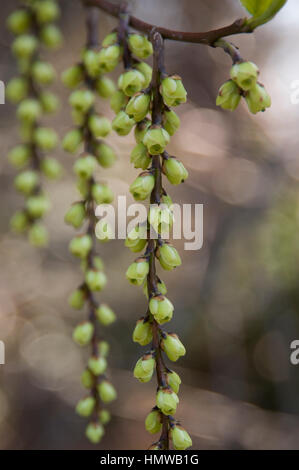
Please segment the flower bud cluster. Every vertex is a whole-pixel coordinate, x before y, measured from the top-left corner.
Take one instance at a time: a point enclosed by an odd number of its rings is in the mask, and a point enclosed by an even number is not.
[[[216,105],[228,110],[232,111],[236,109],[240,101],[242,96],[245,98],[249,111],[254,114],[265,111],[267,108],[271,106],[271,99],[267,92],[262,84],[258,82],[259,68],[252,62],[239,61],[233,65],[230,71],[230,80],[227,81],[220,87],[216,101]]]
[[[48,239],[47,231],[41,221],[43,217],[50,208],[50,202],[42,188],[42,176],[52,180],[61,177],[62,169],[60,164],[54,157],[45,155],[54,150],[58,142],[57,133],[52,129],[41,125],[41,119],[45,114],[53,113],[57,110],[59,102],[56,96],[46,89],[55,79],[55,71],[52,65],[41,58],[41,48],[55,48],[61,45],[62,41],[61,33],[54,23],[59,18],[60,10],[55,0],[43,0],[38,2],[24,2],[19,8],[9,15],[7,22],[7,27],[15,36],[12,46],[12,50],[17,62],[19,74],[8,82],[6,89],[6,96],[9,101],[18,105],[17,116],[20,122],[20,135],[23,142],[10,150],[8,157],[12,165],[20,171],[14,182],[17,190],[25,196],[25,207],[14,214],[11,220],[11,227],[15,232],[20,233],[26,232],[31,243],[36,246],[42,246],[46,244]]]
[[[115,151],[102,140],[111,132],[111,123],[107,118],[96,111],[96,97],[109,98],[115,91],[114,82],[103,74],[112,70],[118,64],[120,48],[112,44],[106,44],[100,51],[88,46],[82,54],[82,62],[64,71],[62,78],[65,85],[73,89],[69,100],[72,110],[72,116],[76,127],[69,131],[63,139],[63,149],[72,154],[84,149],[75,162],[73,168],[78,180],[77,185],[81,198],[70,207],[65,215],[65,222],[78,230],[86,224],[86,230],[72,239],[69,246],[70,252],[80,259],[84,278],[83,282],[69,297],[69,303],[72,308],[79,309],[86,307],[88,314],[87,319],[76,326],[73,332],[73,340],[80,346],[90,346],[91,352],[81,378],[82,385],[88,390],[88,394],[78,402],[76,410],[79,415],[91,419],[86,429],[86,437],[94,444],[99,443],[105,433],[104,426],[110,419],[110,413],[102,406],[115,400],[117,395],[114,387],[106,377],[109,346],[107,342],[100,339],[100,329],[113,323],[116,319],[115,313],[107,304],[97,302],[96,293],[103,290],[107,282],[103,262],[96,252],[95,231],[100,241],[107,241],[110,237],[110,228],[103,224],[96,224],[95,213],[96,205],[113,202],[113,193],[107,184],[97,182],[95,174],[98,167],[108,168],[112,166],[116,159]]]
[[[139,358],[134,369],[134,377],[141,382],[149,382],[156,374],[158,383],[155,406],[146,418],[145,427],[152,434],[162,432],[160,439],[153,446],[157,449],[167,449],[171,438],[175,449],[185,449],[192,444],[190,437],[179,425],[173,417],[179,402],[178,393],[181,380],[177,374],[166,366],[165,358],[175,362],[186,353],[185,348],[177,335],[163,330],[161,326],[172,320],[174,309],[173,303],[166,296],[167,290],[163,281],[157,276],[155,262],[158,261],[162,269],[169,271],[181,265],[181,259],[175,247],[163,239],[163,234],[167,232],[173,223],[172,202],[162,186],[157,196],[157,180],[164,173],[170,183],[176,185],[182,183],[189,175],[183,164],[176,158],[168,155],[166,149],[171,137],[180,126],[179,116],[170,108],[185,102],[187,94],[180,77],[176,75],[171,76],[161,73],[159,84],[152,82],[152,69],[146,64],[135,61],[134,56],[143,59],[153,52],[152,44],[144,37],[136,34],[128,34],[127,38],[130,55],[130,64],[134,64],[123,72],[118,81],[118,91],[111,97],[111,106],[116,114],[111,127],[120,135],[126,135],[134,128],[136,144],[131,153],[131,162],[135,167],[143,170],[130,186],[130,192],[136,201],[145,201],[150,198],[151,202],[147,219],[128,233],[125,244],[133,253],[144,251],[127,269],[126,276],[130,284],[143,287],[148,303],[147,314],[137,321],[133,334],[133,341],[143,346],[149,346],[150,350]],[[153,111],[157,94],[159,95],[161,119],[157,123]],[[158,235],[156,240],[150,238],[151,229]],[[182,430],[180,435],[178,429]]]

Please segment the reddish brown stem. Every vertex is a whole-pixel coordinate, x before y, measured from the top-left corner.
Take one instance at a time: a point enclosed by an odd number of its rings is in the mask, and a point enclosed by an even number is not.
[[[152,119],[153,125],[160,125],[162,121],[163,105],[163,101],[159,90],[161,78],[164,69],[163,60],[163,39],[160,33],[153,30],[150,37],[152,42],[154,51],[153,68],[153,76],[151,86],[151,90],[153,94]],[[160,326],[153,317],[152,320],[152,331],[153,335],[152,348],[154,351],[156,363],[156,370],[158,389],[167,385],[166,381],[165,368],[163,360],[160,339]],[[149,238],[147,250],[149,254],[149,273],[147,278],[149,299],[158,293],[157,288],[157,279],[155,261],[155,256],[156,240]],[[154,172],[155,180],[155,185],[151,194],[150,201],[151,204],[159,204],[162,192],[161,155],[154,155],[152,158],[152,168]],[[169,449],[169,417],[163,414],[162,419],[162,433],[159,442],[164,451]]]
[[[160,33],[163,38],[182,42],[197,43],[212,46],[217,39],[237,34],[250,33],[252,32],[252,28],[247,24],[247,18],[238,19],[230,25],[217,29],[204,32],[185,32],[173,30],[147,23],[133,16],[129,16],[129,25],[138,31],[149,34],[154,27],[158,33]],[[99,8],[114,17],[119,17],[120,7],[119,5],[113,4],[107,0],[81,0],[88,6],[94,6]]]

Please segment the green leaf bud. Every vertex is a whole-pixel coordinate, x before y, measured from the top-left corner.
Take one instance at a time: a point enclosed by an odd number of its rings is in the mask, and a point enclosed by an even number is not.
[[[119,135],[123,136],[128,135],[135,123],[134,119],[131,119],[124,111],[120,111],[115,117],[112,122],[112,129]]]
[[[96,81],[95,86],[97,93],[103,98],[111,98],[114,94],[116,92],[116,88],[114,83],[113,80],[107,77],[101,77]]]
[[[89,396],[82,399],[78,402],[76,406],[76,413],[83,417],[89,417],[92,413],[95,407],[95,404],[96,402],[94,397]]]
[[[131,51],[135,56],[141,59],[144,59],[152,55],[153,51],[153,47],[151,43],[145,36],[138,34],[130,34],[129,37],[128,44]]]
[[[55,70],[51,64],[43,61],[36,61],[32,66],[31,73],[32,71],[32,76],[35,82],[41,85],[47,85],[53,82],[54,79],[56,74],[55,75]]]
[[[173,213],[169,206],[163,203],[159,205],[155,204],[151,205],[148,213],[148,221],[155,231],[157,233],[168,233],[170,228],[173,224]]]
[[[5,91],[6,95],[6,98],[13,103],[18,103],[23,100],[27,96],[28,92],[28,83],[26,79],[22,77],[15,77],[10,80],[7,84]]]
[[[86,295],[84,289],[80,289],[80,288],[72,292],[69,297],[68,300],[69,305],[74,309],[78,309],[79,310],[83,308],[86,299]]]
[[[156,396],[156,403],[158,407],[162,412],[162,413],[166,415],[170,415],[175,414],[177,406],[179,402],[179,398],[178,397],[174,391],[167,387],[163,387],[165,388],[160,388]]]
[[[137,143],[143,143],[144,136],[151,125],[151,121],[147,118],[142,121],[138,123],[135,127],[134,133],[135,139]]]
[[[36,223],[30,227],[30,228],[28,232],[28,236],[30,244],[36,247],[42,247],[47,245],[48,241],[48,233],[46,229],[42,224]]]
[[[133,334],[133,341],[140,344],[142,346],[144,346],[148,344],[152,341],[153,336],[152,335],[152,326],[150,322],[143,317],[142,318],[138,320],[134,329]]]
[[[145,225],[138,225],[129,232],[125,241],[125,246],[129,248],[133,253],[137,252],[142,251],[145,247],[147,243],[147,229]]]
[[[14,167],[19,168],[20,168],[27,164],[31,156],[31,154],[30,147],[26,145],[17,145],[17,146],[10,150],[8,154],[8,158],[10,162]]]
[[[151,173],[147,172],[143,172],[138,176],[130,186],[130,191],[133,196],[135,200],[144,200],[148,197],[149,197],[154,187],[155,182],[155,178],[154,177]]]
[[[6,24],[8,29],[14,34],[17,35],[27,32],[31,25],[31,20],[30,13],[27,11],[23,9],[19,9],[12,13],[8,16]]]
[[[247,91],[254,87],[256,84],[259,72],[258,67],[254,63],[250,62],[244,62],[240,63],[237,63],[233,65],[230,71],[230,75],[232,80],[237,83],[238,86],[243,90]]]
[[[39,218],[43,216],[50,208],[50,202],[48,198],[46,196],[42,195],[37,195],[35,196],[31,196],[27,199],[26,203],[26,207],[27,211],[33,219],[34,218]]]
[[[159,295],[151,298],[149,304],[149,308],[156,321],[160,324],[166,323],[172,319],[174,307],[173,305],[168,298],[163,295]]]
[[[170,136],[166,130],[159,126],[151,126],[147,131],[143,139],[143,144],[147,147],[148,151],[151,155],[158,155],[164,152],[165,149],[170,140]]]
[[[144,93],[140,92],[133,96],[128,103],[126,107],[126,113],[131,117],[137,122],[141,121],[145,118],[149,111],[150,103],[151,99],[149,94]]]
[[[88,122],[88,126],[94,138],[102,137],[106,137],[109,133],[111,130],[111,124],[108,118],[101,116],[99,116],[94,114],[89,117]]]
[[[100,411],[99,416],[100,422],[104,425],[109,423],[111,419],[111,416],[109,411],[105,409],[104,409]]]
[[[145,62],[139,62],[135,67],[144,77],[144,81],[143,88],[147,88],[150,84],[152,79],[152,67],[150,66]]]
[[[84,51],[83,58],[83,62],[88,75],[92,78],[96,78],[98,75],[100,71],[99,61],[98,54],[96,51],[92,50],[88,50]]]
[[[174,134],[178,129],[180,126],[180,118],[174,111],[170,110],[169,111],[165,111],[163,115],[163,126],[170,136],[174,135]]]
[[[166,270],[171,270],[181,265],[181,259],[178,252],[177,251],[172,245],[165,242],[164,241],[163,245],[158,248],[156,255],[162,267]]]
[[[163,99],[164,103],[168,106],[176,106],[182,103],[185,103],[187,98],[187,93],[183,85],[181,78],[178,76],[172,76],[166,78],[162,80],[161,88],[161,92]]]
[[[119,45],[112,45],[102,49],[101,50],[98,55],[99,65],[101,74],[102,73],[106,73],[110,72],[117,66],[119,61],[121,57],[121,49]]]
[[[185,181],[188,177],[188,172],[181,161],[180,161],[175,157],[172,156],[164,160],[163,165],[163,171],[167,178],[171,184],[177,185]]]
[[[102,142],[96,145],[95,144],[94,152],[99,164],[104,168],[110,168],[115,162],[117,157],[116,156],[114,149],[109,145]]]
[[[133,69],[130,69],[132,70],[127,71],[120,75],[119,79],[118,80],[118,87],[128,96],[132,96],[136,93],[138,92],[144,87],[145,79],[143,74],[137,70]]]
[[[79,202],[80,203],[74,203],[69,209],[65,215],[64,219],[65,223],[72,225],[75,229],[81,227],[85,219],[86,212],[85,211],[85,207],[83,203]]]
[[[78,111],[85,113],[91,108],[94,103],[95,99],[94,93],[92,91],[88,90],[76,90],[70,95],[69,102],[72,107]]]
[[[76,327],[73,332],[73,339],[77,344],[81,346],[85,346],[89,344],[92,338],[94,331],[94,327],[92,323],[88,321],[85,321],[76,326]]]
[[[47,178],[52,179],[57,179],[61,176],[63,171],[62,168],[61,164],[55,158],[51,157],[47,157],[42,160],[41,165],[41,169]]]
[[[241,90],[233,80],[228,80],[220,87],[216,101],[216,105],[224,109],[232,111],[236,109],[240,101],[241,97]]]
[[[135,260],[129,267],[126,272],[126,276],[130,283],[134,285],[141,285],[148,274],[149,270],[149,264],[147,259],[143,257],[140,257]]]
[[[118,41],[118,37],[117,32],[111,32],[106,36],[102,42],[102,47],[105,47],[103,48],[116,44]]]
[[[84,387],[88,389],[92,388],[94,383],[94,378],[91,372],[87,369],[85,369],[81,375],[81,382]]]
[[[92,186],[92,196],[94,200],[95,200],[97,204],[101,204],[105,203],[107,204],[113,201],[114,196],[111,190],[107,185],[97,183]]]
[[[141,143],[138,143],[134,148],[131,153],[130,161],[134,164],[134,168],[140,168],[144,170],[147,169],[151,161],[151,158],[149,157],[147,149],[145,145]]]
[[[56,49],[60,47],[62,45],[63,41],[63,37],[58,27],[52,24],[48,24],[48,25],[43,26],[40,31],[40,38],[42,42],[45,46],[49,48]]]
[[[40,99],[40,103],[44,112],[47,113],[53,113],[58,109],[59,105],[59,101],[58,99],[53,93],[49,92],[43,92],[42,94],[41,92],[39,99]]]
[[[99,322],[104,325],[107,326],[111,324],[116,321],[116,316],[114,312],[110,307],[105,304],[101,304],[96,310],[96,316]]]
[[[105,358],[100,356],[93,356],[89,358],[88,362],[88,366],[90,370],[94,375],[98,376],[103,374],[107,368],[107,362]]]
[[[17,211],[12,217],[10,221],[10,225],[12,230],[17,233],[23,233],[28,227],[28,219],[26,213],[23,211]]]
[[[26,99],[20,103],[17,109],[17,116],[20,120],[25,121],[31,123],[37,120],[41,115],[42,111],[40,103],[37,100],[33,99]]]
[[[108,403],[116,399],[117,398],[117,394],[115,389],[113,386],[109,381],[105,380],[98,385],[98,391],[101,399],[104,403]]]
[[[89,179],[92,175],[97,165],[97,161],[95,157],[91,155],[87,154],[85,156],[78,158],[74,165],[74,172],[81,178],[85,179]]]
[[[53,22],[58,19],[60,14],[60,10],[56,2],[51,0],[44,0],[41,2],[34,2],[33,7],[35,12],[36,18],[39,24],[43,24]]]
[[[13,41],[12,47],[12,51],[15,56],[20,59],[23,59],[28,58],[32,56],[36,50],[38,45],[38,41],[35,36],[28,34],[23,34],[19,36]]]
[[[170,433],[173,444],[175,450],[184,450],[191,446],[192,446],[192,441],[189,435],[185,429],[182,426],[178,425],[174,425],[176,426],[172,427]]]
[[[23,172],[18,174],[15,178],[14,183],[17,190],[27,195],[28,195],[33,192],[38,183],[39,179],[38,173],[32,170],[27,170]]]
[[[106,357],[108,355],[110,347],[107,341],[100,341],[98,345],[99,354],[104,357]]]
[[[156,364],[156,362],[152,355],[153,354],[146,354],[140,358],[137,362],[134,369],[134,377],[138,379],[141,382],[146,382],[150,381],[152,377],[155,370]]]
[[[82,67],[79,65],[75,65],[65,70],[62,74],[61,78],[64,85],[70,88],[75,88],[83,81],[84,77],[84,73]]]
[[[101,291],[105,286],[107,282],[107,278],[105,274],[101,271],[99,271],[94,269],[92,270],[88,270],[85,276],[85,281],[87,285],[91,291]]]
[[[91,424],[90,422],[86,428],[85,434],[88,440],[93,444],[98,444],[101,440],[105,433],[104,427],[100,423],[96,422],[92,422]]]
[[[145,427],[148,432],[152,434],[154,434],[160,431],[162,427],[162,419],[161,412],[157,409],[153,409],[147,416],[145,422]]]
[[[264,86],[260,84],[256,84],[252,89],[248,91],[245,98],[250,112],[254,114],[265,111],[265,109],[271,106],[271,99],[267,92],[266,91]]]
[[[77,129],[73,129],[67,133],[64,138],[62,142],[62,146],[65,151],[71,153],[76,153],[83,140],[83,136],[81,130]]]
[[[184,346],[176,334],[172,333],[170,333],[163,337],[161,344],[162,348],[165,352],[170,360],[173,361],[177,361],[180,357],[185,355],[186,354],[186,350]]]
[[[113,111],[117,114],[126,107],[126,106],[128,99],[125,94],[122,91],[118,90],[120,91],[116,91],[111,97],[110,102],[110,106]]]
[[[35,144],[42,150],[46,151],[50,151],[54,149],[57,145],[58,141],[58,137],[56,132],[53,129],[45,127],[38,127],[34,132],[33,136]]]
[[[176,372],[172,371],[171,371],[167,373],[167,383],[172,389],[176,394],[178,394],[180,385],[181,384],[181,380],[179,376]]]
[[[97,239],[101,242],[107,242],[115,238],[115,233],[113,229],[110,225],[109,223],[104,220],[101,220],[96,224],[95,231]]]
[[[86,258],[91,249],[92,245],[92,240],[90,236],[91,235],[79,235],[74,238],[71,241],[69,245],[69,249],[71,253],[75,256],[82,258]]]

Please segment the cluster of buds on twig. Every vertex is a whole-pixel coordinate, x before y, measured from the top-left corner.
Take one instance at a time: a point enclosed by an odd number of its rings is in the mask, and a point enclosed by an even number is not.
[[[18,233],[27,232],[30,242],[36,246],[42,246],[47,243],[48,237],[46,229],[41,220],[50,207],[50,202],[42,188],[42,175],[49,179],[55,179],[61,176],[62,168],[56,159],[45,154],[54,150],[58,142],[57,133],[52,129],[41,125],[40,120],[44,114],[56,112],[59,104],[57,97],[45,89],[55,80],[55,71],[52,65],[41,58],[42,47],[56,48],[62,44],[62,35],[54,22],[59,18],[60,10],[55,0],[33,1],[24,1],[22,5],[7,18],[7,25],[10,31],[16,36],[12,45],[12,51],[17,60],[19,75],[8,82],[6,89],[6,96],[12,102],[18,104],[17,116],[21,123],[20,132],[22,143],[11,149],[8,156],[12,165],[20,171],[15,180],[15,187],[26,199],[24,208],[14,214],[11,220],[12,229]]]
[[[166,146],[180,125],[179,116],[170,108],[185,102],[187,94],[180,77],[166,75],[162,67],[158,68],[154,50],[154,69],[142,61],[153,53],[155,42],[140,34],[130,34],[127,29],[123,32],[123,23],[121,19],[118,33],[113,32],[105,38],[104,43],[117,45],[121,50],[125,70],[118,79],[118,91],[111,97],[110,104],[116,115],[112,123],[112,129],[120,135],[127,135],[134,128],[136,144],[131,154],[131,161],[135,167],[144,170],[130,186],[130,191],[136,201],[143,201],[150,198],[151,205],[147,220],[133,229],[128,235],[124,244],[134,253],[145,250],[144,254],[137,258],[128,268],[126,276],[130,283],[142,287],[148,300],[147,314],[138,321],[133,333],[133,341],[143,346],[151,344],[151,349],[138,360],[134,369],[134,375],[141,383],[150,381],[156,370],[158,386],[155,406],[146,419],[145,427],[152,434],[162,430],[161,438],[150,448],[159,450],[168,448],[171,439],[175,449],[187,449],[192,443],[190,436],[179,424],[173,416],[179,401],[178,394],[181,378],[166,365],[164,355],[173,362],[185,354],[185,348],[176,334],[168,333],[162,329],[162,325],[170,321],[173,315],[174,306],[166,296],[167,288],[156,274],[155,263],[156,258],[164,270],[171,270],[181,264],[181,259],[176,249],[163,239],[163,232],[171,226],[173,219],[171,208],[172,202],[162,185],[162,171],[172,184],[179,184],[188,177],[188,172],[180,161],[166,152]],[[151,228],[157,233],[157,239],[149,239],[149,233]]]
[[[242,60],[238,60],[232,67],[230,71],[231,79],[226,82],[220,87],[216,101],[216,104],[224,109],[233,111],[237,108],[242,96],[245,98],[249,111],[254,114],[264,111],[271,106],[271,99],[264,86],[258,82],[259,68],[252,62],[246,62]]]
[[[71,88],[79,88],[71,93],[69,101],[72,108],[72,116],[76,127],[67,133],[63,141],[63,149],[71,153],[76,153],[84,146],[83,152],[77,159],[74,165],[74,171],[78,179],[77,187],[82,199],[72,205],[65,215],[65,222],[78,230],[86,223],[86,231],[71,240],[69,247],[72,254],[81,259],[81,266],[84,276],[84,282],[69,296],[69,305],[75,309],[81,309],[86,305],[88,313],[87,319],[75,327],[73,334],[74,341],[81,346],[91,346],[91,354],[81,378],[82,385],[89,390],[89,394],[78,402],[76,409],[78,415],[92,419],[86,429],[86,436],[94,444],[99,443],[104,434],[104,425],[110,421],[110,413],[102,406],[116,399],[116,390],[106,376],[109,347],[108,343],[100,339],[100,326],[107,326],[113,323],[116,318],[112,309],[107,304],[100,304],[96,298],[95,294],[103,290],[107,282],[102,259],[96,253],[96,242],[95,234],[96,226],[95,207],[99,204],[113,202],[113,193],[107,184],[97,182],[95,176],[98,165],[104,168],[111,167],[116,159],[115,151],[102,140],[111,132],[111,122],[105,117],[96,112],[96,95],[109,98],[115,90],[114,82],[109,78],[102,75],[108,71],[101,66],[102,50],[98,52],[97,43],[87,45],[82,54],[82,61],[65,71],[62,76],[63,83]],[[100,241],[104,242],[109,240],[109,233],[106,226],[101,226],[97,233],[101,231]]]

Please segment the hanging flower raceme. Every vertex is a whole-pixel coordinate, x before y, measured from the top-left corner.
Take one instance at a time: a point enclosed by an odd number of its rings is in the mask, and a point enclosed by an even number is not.
[[[116,158],[114,150],[102,140],[109,134],[111,127],[110,121],[96,111],[96,95],[108,99],[115,90],[114,83],[110,78],[103,76],[104,72],[112,70],[112,64],[117,65],[116,52],[109,52],[109,45],[98,53],[96,45],[87,47],[83,52],[81,63],[70,68],[63,73],[62,80],[70,88],[81,87],[72,92],[69,101],[72,108],[72,116],[76,127],[67,133],[63,141],[63,150],[73,153],[83,150],[74,164],[74,172],[79,180],[77,185],[81,199],[70,207],[65,216],[65,222],[78,229],[86,225],[86,230],[71,240],[69,247],[72,254],[80,259],[84,278],[82,284],[69,296],[69,304],[75,309],[81,309],[86,306],[88,315],[86,320],[76,326],[73,333],[73,339],[80,346],[89,346],[92,350],[81,379],[82,385],[88,390],[88,394],[78,402],[76,410],[79,415],[91,419],[85,431],[87,438],[93,443],[98,443],[104,435],[104,425],[110,421],[110,413],[103,405],[108,404],[116,399],[116,390],[106,376],[109,347],[108,343],[100,338],[100,327],[110,326],[116,319],[115,314],[109,306],[97,300],[96,293],[103,290],[107,282],[102,259],[97,255],[96,238],[103,242],[108,241],[112,235],[111,228],[100,222],[96,223],[95,212],[95,205],[112,202],[113,194],[107,184],[96,182],[95,173],[99,165],[104,168],[112,166]],[[107,62],[104,68],[103,51]]]
[[[242,96],[245,98],[249,111],[254,114],[265,111],[269,107],[271,106],[271,99],[262,84],[258,82],[259,70],[255,64],[251,62],[246,62],[240,59],[234,63],[230,71],[230,75],[231,79],[226,82],[220,87],[216,101],[216,104],[224,109],[233,111],[237,108]]]
[[[155,262],[159,261],[161,267],[166,270],[172,270],[182,263],[176,248],[163,239],[164,232],[167,232],[173,223],[172,202],[161,184],[162,171],[173,185],[181,183],[188,177],[188,172],[178,159],[167,154],[166,149],[171,137],[179,127],[180,121],[176,113],[169,107],[185,103],[187,94],[180,77],[166,75],[163,70],[157,68],[157,58],[154,59],[154,76],[152,81],[152,68],[147,64],[138,60],[149,56],[153,50],[152,44],[144,35],[126,33],[126,39],[118,42],[125,52],[124,57],[125,71],[121,74],[118,83],[118,90],[112,97],[110,103],[116,115],[111,127],[120,135],[126,135],[135,127],[136,144],[131,154],[131,161],[135,167],[143,170],[130,186],[130,191],[136,201],[143,201],[150,199],[151,204],[147,220],[133,229],[128,235],[125,244],[133,253],[144,251],[127,269],[126,276],[131,285],[142,286],[148,302],[147,314],[138,320],[133,333],[133,341],[143,346],[150,345],[150,351],[145,353],[137,362],[134,369],[134,376],[141,382],[149,382],[156,374],[158,384],[155,405],[147,417],[145,423],[146,429],[152,434],[162,431],[160,438],[151,448],[158,450],[169,448],[171,439],[175,449],[187,449],[192,443],[190,437],[173,416],[179,403],[178,392],[181,381],[178,375],[167,366],[165,361],[166,355],[170,361],[176,361],[186,353],[185,348],[176,334],[166,332],[162,327],[172,319],[174,307],[171,301],[166,297],[167,291],[165,284],[157,275]],[[103,42],[118,41],[119,35],[112,33]],[[157,235],[155,239],[150,237],[151,232]]]
[[[50,207],[50,202],[42,187],[42,176],[52,180],[61,176],[62,168],[59,162],[52,156],[46,155],[54,150],[58,142],[57,134],[53,129],[43,126],[40,121],[44,115],[55,112],[59,104],[57,97],[45,89],[55,80],[55,71],[52,65],[41,58],[43,48],[56,48],[62,44],[62,38],[61,33],[54,23],[58,19],[60,12],[55,0],[44,0],[37,2],[25,2],[7,18],[7,25],[9,29],[15,36],[12,46],[12,51],[17,61],[19,75],[8,82],[6,89],[6,98],[18,105],[17,116],[20,122],[20,134],[22,142],[10,150],[8,157],[12,165],[20,171],[15,180],[15,188],[26,197],[24,208],[14,214],[11,220],[12,229],[19,233],[27,232],[30,242],[36,246],[46,245],[48,237],[46,229],[42,223],[42,219]]]

